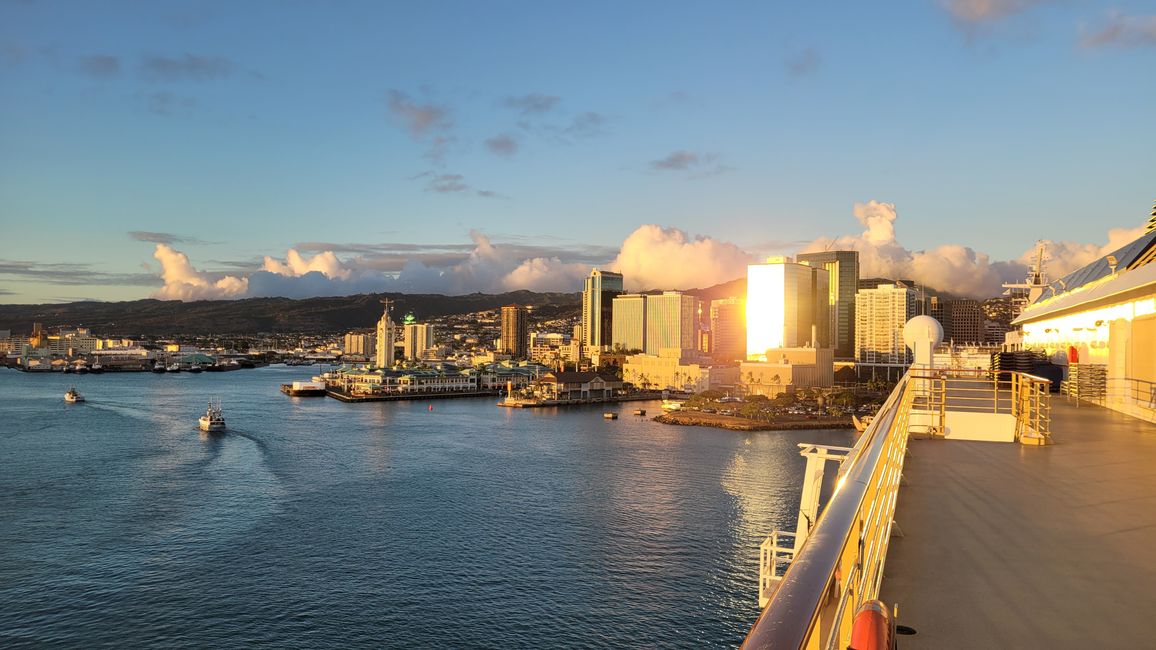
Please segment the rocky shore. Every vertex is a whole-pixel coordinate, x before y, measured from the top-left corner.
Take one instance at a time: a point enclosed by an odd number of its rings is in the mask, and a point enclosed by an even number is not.
[[[854,429],[850,416],[813,418],[788,418],[780,417],[772,421],[759,421],[737,416],[732,416],[694,411],[676,411],[663,413],[653,418],[654,421],[665,424],[712,427],[740,431],[817,429]]]

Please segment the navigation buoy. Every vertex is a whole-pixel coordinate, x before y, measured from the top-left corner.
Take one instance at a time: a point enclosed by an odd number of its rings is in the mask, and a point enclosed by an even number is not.
[[[433,405],[431,404],[428,405],[428,409],[431,413],[433,410]]]

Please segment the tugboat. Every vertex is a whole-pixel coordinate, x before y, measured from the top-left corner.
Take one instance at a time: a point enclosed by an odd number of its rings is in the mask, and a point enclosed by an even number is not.
[[[85,398],[76,389],[74,385],[65,393],[64,400],[68,403],[81,403],[85,401]]]
[[[219,400],[215,402],[210,399],[206,413],[199,418],[199,430],[210,433],[225,432],[226,426]]]

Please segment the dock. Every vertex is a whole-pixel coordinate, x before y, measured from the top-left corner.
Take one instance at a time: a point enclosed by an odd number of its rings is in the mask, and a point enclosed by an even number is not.
[[[497,403],[498,407],[517,408],[529,408],[550,407],[616,403],[636,401],[652,401],[661,399],[661,394],[648,393],[643,394],[618,396],[607,398],[573,399],[568,400],[564,399],[555,400],[549,399],[505,399]]]
[[[892,538],[880,598],[899,605],[899,623],[916,629],[917,635],[900,637],[901,647],[910,649],[1148,647],[1155,645],[1151,618],[1156,602],[1156,425],[1086,403],[1076,406],[1057,396],[1053,401],[1052,436],[1057,444],[1041,447],[932,439],[911,441],[895,518],[904,536]]]
[[[500,395],[502,391],[494,390],[464,391],[456,392],[403,392],[387,394],[373,395],[354,394],[341,391],[337,389],[328,389],[325,394],[330,397],[346,403],[403,401],[465,398],[478,397],[490,397]]]

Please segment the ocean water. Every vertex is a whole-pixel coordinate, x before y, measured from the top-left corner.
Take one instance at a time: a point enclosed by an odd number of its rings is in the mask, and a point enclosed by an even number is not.
[[[849,444],[849,431],[740,432],[661,425],[631,414],[639,406],[656,415],[657,403],[615,404],[620,420],[605,421],[602,407],[529,410],[498,409],[494,398],[345,405],[329,398],[289,398],[277,392],[279,383],[308,378],[311,369],[275,367],[226,373],[39,375],[0,369],[0,647],[33,647],[522,648],[724,648],[737,646],[757,615],[758,544],[771,529],[794,528],[804,463],[796,443]],[[230,432],[221,435],[200,434],[195,425],[209,397],[221,397]],[[62,395],[72,383],[90,400],[82,405],[65,405]]]

